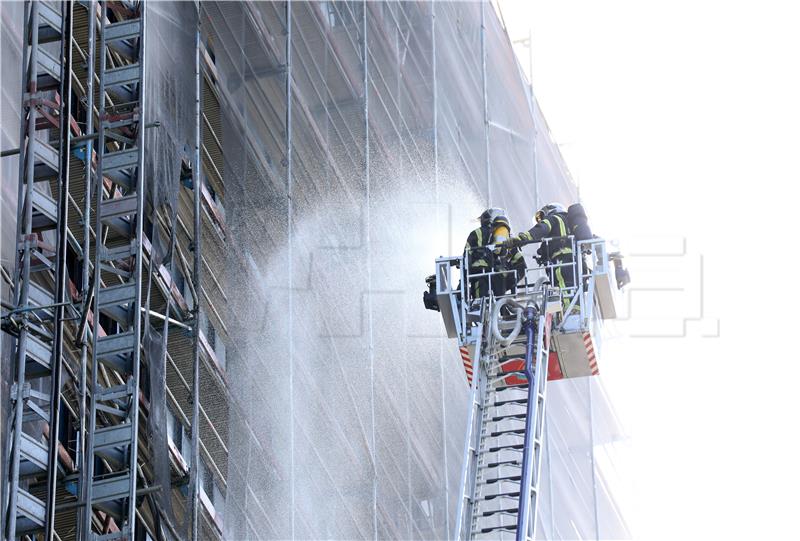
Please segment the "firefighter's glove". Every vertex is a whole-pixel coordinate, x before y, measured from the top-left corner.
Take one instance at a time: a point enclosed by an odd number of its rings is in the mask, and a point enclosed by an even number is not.
[[[515,236],[511,236],[504,244],[504,246],[509,250],[516,248],[518,248],[522,246],[522,239],[519,238],[521,237]]]
[[[502,243],[496,243],[493,253],[495,257],[504,257],[508,255],[510,248],[507,241]]]

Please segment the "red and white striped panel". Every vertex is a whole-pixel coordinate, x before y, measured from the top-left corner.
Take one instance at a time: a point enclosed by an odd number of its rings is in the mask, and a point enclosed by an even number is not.
[[[545,321],[545,326],[544,349],[548,351],[550,350],[551,338],[551,330],[553,315],[552,313],[547,313]]]
[[[587,356],[589,363],[589,367],[591,371],[592,375],[598,375],[599,371],[597,361],[591,336],[589,332],[583,332],[583,342],[586,350]]]
[[[466,374],[467,380],[471,387],[473,375],[473,362],[470,356],[469,349],[466,347],[460,347],[459,349]]]

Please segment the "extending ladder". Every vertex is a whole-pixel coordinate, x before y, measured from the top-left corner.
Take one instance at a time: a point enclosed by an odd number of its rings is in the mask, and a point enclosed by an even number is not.
[[[552,316],[546,308],[550,297],[544,288],[539,296],[521,295],[516,297],[524,331],[509,341],[501,340],[492,329],[491,317],[500,317],[499,329],[509,329],[515,325],[516,316],[500,316],[494,300],[484,303],[479,328],[481,349],[475,353],[476,363],[470,424],[465,451],[465,465],[461,479],[462,498],[459,503],[457,539],[508,539],[525,540],[534,538],[539,492],[545,410],[549,338]]]
[[[139,425],[139,402],[142,316],[142,249],[144,210],[143,162],[145,95],[144,75],[145,25],[145,2],[100,1],[99,96],[94,194],[96,207],[94,265],[91,293],[93,319],[89,423],[84,480],[85,505],[82,530],[90,539],[135,539],[137,472],[137,437]],[[113,518],[116,528],[108,528],[108,517]],[[93,518],[104,517],[98,521],[93,530]]]
[[[518,276],[512,293],[471,299],[469,285],[478,280],[507,278],[510,271],[498,270],[470,275],[467,255],[436,258],[435,274],[426,280],[430,290],[423,297],[427,308],[440,311],[448,338],[456,338],[471,387],[470,407],[463,455],[460,497],[457,507],[455,539],[502,539],[514,537],[518,541],[535,538],[540,485],[547,381],[598,375],[598,367],[592,335],[599,319],[616,318],[610,258],[603,239],[593,238],[572,244],[574,253],[582,255],[572,263],[579,287],[559,288],[549,286],[547,273],[561,264],[526,269],[524,279]]]
[[[4,486],[5,539],[11,540],[26,535],[38,535],[43,532],[50,539],[53,527],[55,491],[58,469],[58,417],[60,405],[61,345],[65,299],[66,206],[68,182],[70,84],[68,75],[71,62],[71,2],[58,5],[37,1],[24,3],[23,71],[17,222],[17,248],[14,273],[14,307],[4,319],[4,329],[16,337],[14,381],[10,393],[12,405],[7,450],[9,471],[3,472]]]

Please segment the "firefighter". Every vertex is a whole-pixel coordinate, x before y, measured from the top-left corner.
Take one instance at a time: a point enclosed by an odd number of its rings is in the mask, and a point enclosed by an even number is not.
[[[577,240],[582,240],[586,235],[591,236],[582,206],[578,204],[571,206],[569,212],[561,203],[549,203],[541,208],[534,216],[534,225],[530,230],[510,238],[505,245],[512,249],[518,249],[522,246],[549,238],[548,242],[543,242],[538,251],[538,260],[540,264],[548,264],[554,266],[551,277],[552,283],[562,289],[571,290],[575,285],[575,274],[577,270],[574,265],[575,257],[569,235],[574,235]],[[565,307],[569,299],[565,298]],[[570,291],[569,296],[574,293]]]
[[[511,235],[511,227],[505,211],[499,208],[489,208],[480,215],[480,227],[472,231],[468,236],[465,247],[465,252],[469,260],[469,273],[473,275],[495,271],[514,270],[514,274],[493,275],[491,279],[491,288],[496,296],[502,295],[509,291],[513,291],[518,280],[524,277],[526,265],[521,251],[514,247],[502,251],[498,250],[492,251],[487,246],[501,244],[507,241]],[[488,278],[470,279],[470,287],[473,299],[488,295],[489,289],[489,282]]]

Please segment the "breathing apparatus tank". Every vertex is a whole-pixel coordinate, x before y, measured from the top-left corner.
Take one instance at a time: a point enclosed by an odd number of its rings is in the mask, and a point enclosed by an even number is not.
[[[577,241],[590,240],[593,236],[592,232],[588,223],[588,219],[584,209],[580,203],[575,203],[577,204],[570,205],[567,210],[567,223],[569,231],[572,233]]]

